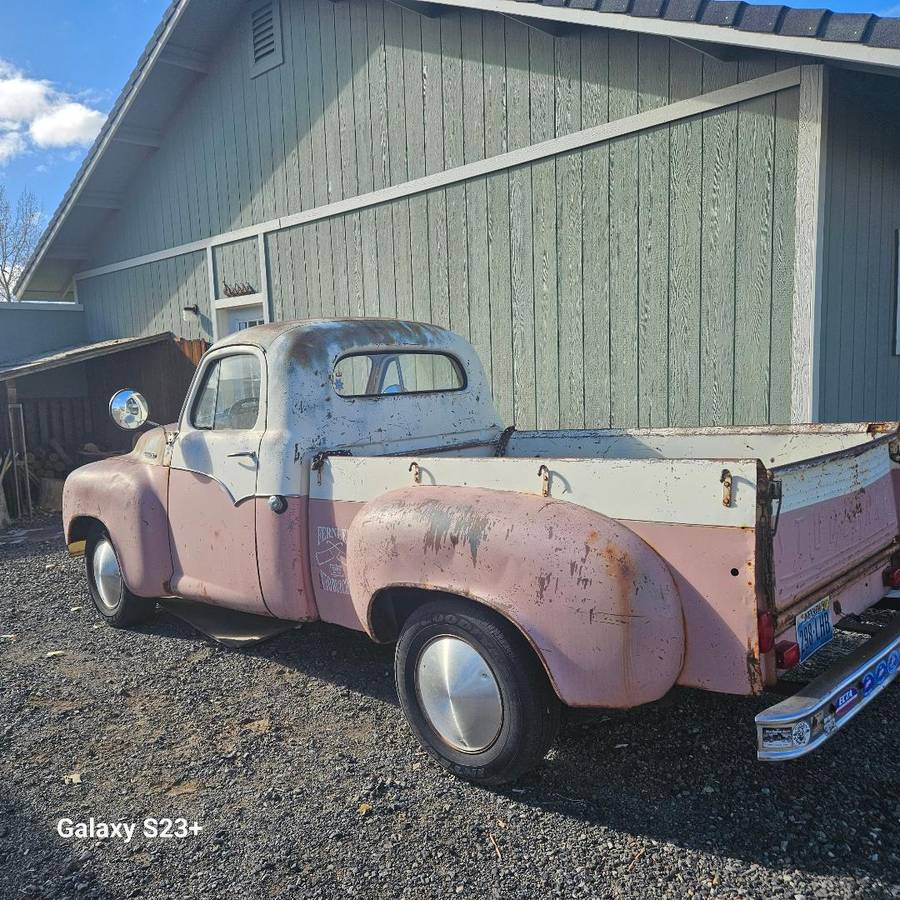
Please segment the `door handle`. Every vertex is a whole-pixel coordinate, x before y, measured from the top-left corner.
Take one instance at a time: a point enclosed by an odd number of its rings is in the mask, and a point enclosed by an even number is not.
[[[241,451],[230,453],[226,456],[229,458],[247,458],[252,459],[255,465],[258,461],[256,452],[252,450],[247,451]]]

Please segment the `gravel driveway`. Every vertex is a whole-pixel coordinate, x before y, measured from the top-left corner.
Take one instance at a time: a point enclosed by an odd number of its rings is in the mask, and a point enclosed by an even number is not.
[[[557,747],[539,769],[510,790],[485,790],[461,783],[438,769],[415,745],[400,715],[392,679],[392,650],[335,627],[316,625],[293,631],[248,651],[216,647],[164,612],[141,631],[121,632],[98,624],[85,587],[82,561],[65,557],[59,536],[10,546],[0,533],[0,880],[0,896],[93,897],[609,897],[900,897],[900,691],[895,685],[849,729],[806,761],[768,767],[754,762],[752,716],[767,703],[678,690],[659,704],[626,714],[567,723]],[[89,820],[140,823],[131,842],[58,836],[58,819]],[[203,827],[197,835],[155,841],[140,833],[144,818],[183,817]]]

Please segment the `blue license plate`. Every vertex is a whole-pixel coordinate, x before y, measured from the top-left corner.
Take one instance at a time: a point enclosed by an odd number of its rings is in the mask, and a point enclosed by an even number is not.
[[[831,606],[830,597],[825,597],[796,617],[796,634],[800,652],[800,659],[801,663],[822,647],[830,642],[834,636],[833,626],[831,620]]]

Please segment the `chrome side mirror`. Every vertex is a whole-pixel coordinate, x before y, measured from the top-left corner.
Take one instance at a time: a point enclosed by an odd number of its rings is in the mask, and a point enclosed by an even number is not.
[[[116,425],[125,430],[132,431],[140,428],[148,421],[149,413],[149,406],[143,395],[136,391],[129,389],[123,389],[115,393],[109,401],[109,413]]]

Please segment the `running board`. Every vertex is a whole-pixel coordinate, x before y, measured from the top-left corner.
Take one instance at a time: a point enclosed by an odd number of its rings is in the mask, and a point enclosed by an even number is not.
[[[202,603],[173,598],[159,600],[159,606],[213,640],[229,647],[239,647],[250,646],[263,642],[300,626],[300,623],[264,616],[246,613]]]

